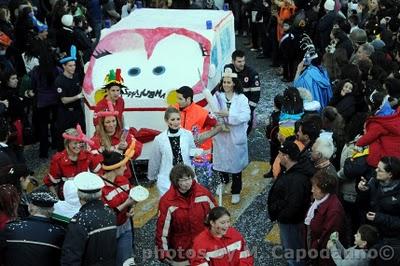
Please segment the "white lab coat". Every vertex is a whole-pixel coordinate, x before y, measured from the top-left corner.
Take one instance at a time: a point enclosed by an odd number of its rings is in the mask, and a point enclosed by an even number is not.
[[[157,186],[160,196],[160,197],[167,192],[171,185],[169,177],[170,172],[173,167],[173,155],[171,145],[169,140],[169,136],[180,135],[180,141],[181,153],[183,161],[185,165],[191,166],[191,162],[190,153],[196,148],[193,136],[191,132],[185,129],[181,128],[176,134],[171,134],[166,130],[160,133],[154,140],[153,149],[151,153],[148,165],[148,180],[157,180]]]
[[[248,126],[248,122],[250,119],[250,109],[247,97],[243,94],[237,94],[235,93],[231,101],[231,105],[229,111],[229,115],[227,119],[225,119],[230,131],[226,132],[222,131],[213,138],[213,169],[219,171],[231,173],[239,173],[249,164],[248,155],[247,130]],[[225,99],[225,94],[220,92],[220,99]],[[216,101],[218,101],[216,95],[214,95]]]

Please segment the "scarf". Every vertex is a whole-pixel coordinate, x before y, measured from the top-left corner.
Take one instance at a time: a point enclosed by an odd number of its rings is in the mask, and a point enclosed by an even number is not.
[[[307,225],[310,225],[311,221],[314,217],[315,211],[319,206],[319,205],[325,201],[329,198],[330,194],[329,193],[322,198],[323,199],[318,200],[316,199],[312,204],[308,211],[307,216],[305,219],[304,223]]]

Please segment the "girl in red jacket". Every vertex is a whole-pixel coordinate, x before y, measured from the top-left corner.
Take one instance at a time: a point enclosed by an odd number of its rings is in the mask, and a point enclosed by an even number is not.
[[[374,91],[369,98],[369,107],[372,115],[368,117],[365,124],[364,135],[357,141],[356,145],[361,147],[365,146],[369,146],[369,154],[367,158],[367,164],[375,168],[378,166],[380,159],[386,156],[391,156],[400,157],[400,107],[396,110],[392,109],[388,100],[389,96],[385,92]]]
[[[65,148],[62,152],[57,152],[52,158],[50,165],[49,173],[43,179],[44,184],[50,188],[48,189],[61,199],[64,199],[62,190],[64,181],[74,178],[79,173],[90,170],[92,172],[97,173],[101,168],[102,156],[93,153],[86,149],[84,143],[93,144],[93,142],[84,135],[78,123],[76,130],[73,128],[67,129],[63,135]]]
[[[243,237],[237,230],[230,226],[230,213],[223,207],[215,207],[210,212],[206,221],[207,228],[195,238],[192,250],[191,263],[192,266],[237,266],[254,265],[253,257],[250,252]]]

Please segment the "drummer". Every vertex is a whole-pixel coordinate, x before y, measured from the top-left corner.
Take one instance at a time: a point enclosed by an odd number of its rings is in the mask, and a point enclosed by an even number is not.
[[[126,167],[126,161],[129,160],[129,147],[127,151],[128,152],[125,156],[115,151],[108,152],[108,151],[103,152],[104,159],[102,165],[104,172],[102,177],[106,185],[102,189],[102,201],[115,211],[117,218],[117,246],[116,265],[123,265],[123,263],[133,257],[133,241],[132,224],[131,220],[134,213],[134,207],[136,202],[129,195],[130,190],[132,187],[128,179],[124,174]]]

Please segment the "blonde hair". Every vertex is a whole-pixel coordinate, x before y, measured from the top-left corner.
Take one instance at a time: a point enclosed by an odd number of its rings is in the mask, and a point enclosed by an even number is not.
[[[100,142],[101,146],[104,146],[106,150],[110,150],[111,146],[112,146],[111,142],[111,138],[106,132],[104,126],[104,122],[107,117],[110,117],[108,116],[104,117],[100,117],[99,119],[99,122],[96,128],[96,136],[97,134],[100,138]],[[115,116],[111,116],[114,117],[116,120],[116,128],[115,132],[116,132],[121,129],[119,119]]]

